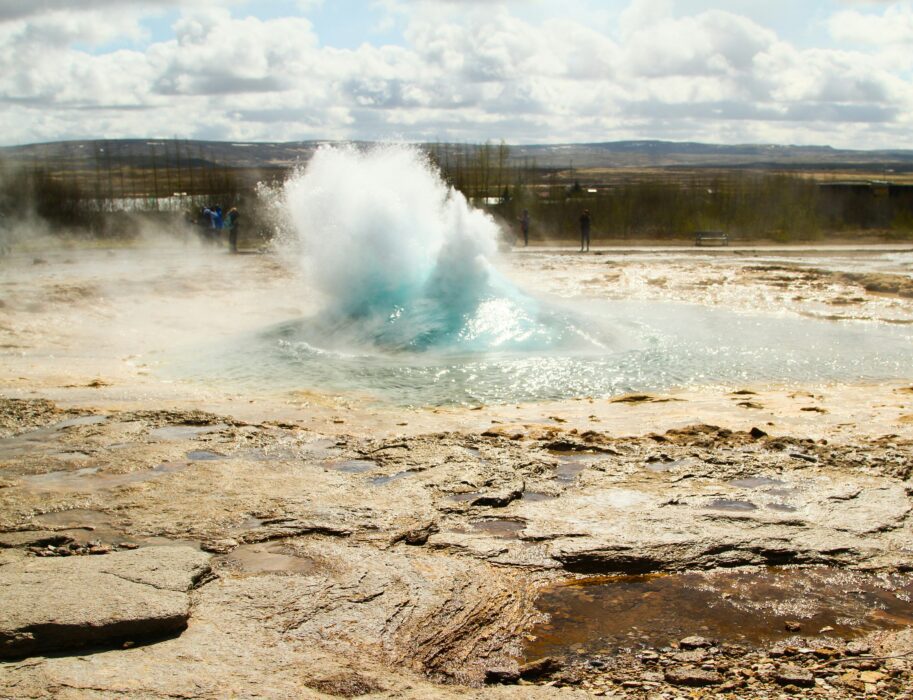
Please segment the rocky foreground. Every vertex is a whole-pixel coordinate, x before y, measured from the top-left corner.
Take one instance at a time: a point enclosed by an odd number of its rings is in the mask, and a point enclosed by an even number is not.
[[[47,400],[3,399],[0,410],[0,697],[634,697],[911,697],[913,653],[911,586],[913,440],[896,435],[844,437],[838,440],[778,434],[765,424],[738,430],[703,424],[627,437],[566,427],[560,415],[540,423],[496,423],[484,430],[369,437],[314,430],[294,422],[254,422],[196,411],[66,410]],[[888,586],[901,605],[821,626],[809,606],[783,604],[790,621],[760,635],[745,629],[741,639],[719,638],[700,629],[637,635],[622,643],[569,646],[538,654],[550,624],[537,600],[556,583],[583,577],[719,571],[791,571],[852,571],[854,585]],[[752,403],[748,392],[732,399]]]

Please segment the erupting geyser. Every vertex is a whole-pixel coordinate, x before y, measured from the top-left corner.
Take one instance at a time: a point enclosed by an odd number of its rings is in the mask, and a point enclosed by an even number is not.
[[[304,341],[323,348],[354,349],[368,345],[385,350],[448,351],[512,350],[549,347],[582,339],[582,334],[505,280],[492,266],[499,229],[491,216],[470,206],[462,194],[447,186],[420,150],[403,146],[386,146],[362,152],[353,147],[320,149],[304,170],[286,184],[284,200],[301,243],[310,280],[326,299],[326,312],[299,327]]]

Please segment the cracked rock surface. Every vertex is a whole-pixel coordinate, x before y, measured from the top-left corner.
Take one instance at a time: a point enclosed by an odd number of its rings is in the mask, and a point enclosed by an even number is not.
[[[149,547],[97,557],[24,558],[0,567],[0,652],[5,657],[21,657],[40,653],[122,642],[139,642],[183,630],[191,613],[189,591],[196,581],[209,570],[208,555],[188,547]]]

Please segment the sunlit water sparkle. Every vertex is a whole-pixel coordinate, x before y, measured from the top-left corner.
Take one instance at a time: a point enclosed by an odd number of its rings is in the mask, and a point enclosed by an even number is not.
[[[282,391],[302,388],[373,395],[379,400],[404,405],[429,405],[524,402],[618,395],[625,392],[660,391],[701,386],[739,386],[749,383],[795,383],[908,379],[913,365],[913,332],[909,327],[867,322],[833,322],[774,315],[751,315],[686,304],[638,302],[587,302],[584,309],[555,315],[587,327],[576,338],[594,338],[598,340],[535,350],[521,346],[506,349],[468,350],[456,346],[416,349],[328,349],[319,347],[319,329],[306,320],[285,324],[242,338],[229,350],[222,348],[197,357],[193,367],[185,366],[181,374],[227,382],[234,386]]]

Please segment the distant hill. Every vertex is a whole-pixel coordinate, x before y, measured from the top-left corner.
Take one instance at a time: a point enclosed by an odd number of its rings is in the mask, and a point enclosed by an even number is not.
[[[807,169],[830,168],[887,168],[907,170],[913,169],[913,150],[889,150],[869,151],[836,149],[827,146],[768,145],[764,144],[720,145],[691,142],[671,142],[646,140],[580,144],[520,146],[511,147],[511,158],[533,158],[539,166],[550,167],[598,168],[691,167],[721,168],[758,167]]]
[[[889,169],[901,172],[913,172],[913,150],[845,150],[822,146],[769,145],[762,144],[720,145],[692,142],[640,140],[597,143],[510,146],[511,164],[532,163],[541,168],[766,168],[789,169]],[[325,141],[304,141],[280,143],[145,139],[50,142],[0,148],[0,160],[47,165],[55,169],[91,170],[112,163],[128,163],[137,167],[186,165],[254,169],[286,169],[306,162]],[[453,144],[451,148],[460,148],[462,144]]]

